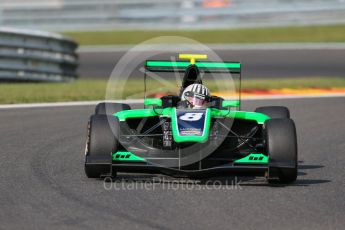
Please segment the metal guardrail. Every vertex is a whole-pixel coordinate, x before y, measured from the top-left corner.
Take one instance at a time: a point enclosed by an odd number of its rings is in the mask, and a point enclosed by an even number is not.
[[[73,41],[56,34],[46,32],[22,30],[7,28],[0,28],[0,81],[41,81],[54,82],[69,81],[75,79],[77,76],[78,57],[76,51],[78,45]]]
[[[241,27],[276,26],[283,25],[301,25],[324,24],[345,23],[345,0],[97,0],[29,0],[0,0],[0,25],[15,27],[66,31],[70,30],[129,29],[174,29],[178,28],[197,29],[203,29]]]

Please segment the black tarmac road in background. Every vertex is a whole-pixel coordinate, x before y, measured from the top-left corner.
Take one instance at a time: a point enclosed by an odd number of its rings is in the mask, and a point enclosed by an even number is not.
[[[245,79],[266,78],[299,77],[345,77],[345,50],[323,49],[298,49],[294,50],[276,49],[269,49],[251,50],[247,49],[245,50],[215,50],[218,55],[225,61],[240,61],[242,64],[242,74]],[[81,78],[93,78],[108,79],[113,69],[120,58],[124,55],[125,51],[115,51],[113,52],[82,52],[79,54],[80,58],[80,66],[79,71]],[[133,75],[140,77],[144,74],[137,72]]]
[[[296,183],[288,186],[268,186],[264,179],[222,177],[198,182],[198,186],[187,186],[183,180],[179,180],[175,183],[160,183],[163,179],[173,182],[171,178],[155,175],[136,175],[120,174],[118,186],[98,180],[85,178],[83,165],[86,125],[89,115],[93,112],[94,106],[86,106],[0,110],[0,152],[0,229],[170,229],[323,229],[343,229],[345,225],[345,171],[344,167],[345,163],[345,98],[324,98],[322,99],[298,99],[255,101],[244,101],[244,108],[253,110],[256,106],[271,105],[284,105],[289,107],[297,126],[299,149],[299,175]],[[236,187],[230,185],[239,182]]]

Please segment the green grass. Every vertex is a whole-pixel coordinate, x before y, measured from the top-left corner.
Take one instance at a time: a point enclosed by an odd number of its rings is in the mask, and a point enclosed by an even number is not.
[[[105,95],[105,89],[107,82],[103,80],[78,80],[71,83],[4,83],[0,84],[0,104],[24,103],[43,102],[73,101],[94,100],[99,100],[104,99]]]
[[[26,103],[43,102],[81,101],[94,100],[104,100],[106,91],[107,81],[103,80],[76,80],[75,82],[69,83],[4,83],[0,84],[0,104]],[[243,80],[243,89],[273,89],[290,88],[294,89],[313,88],[327,88],[334,87],[345,88],[345,78],[331,78],[327,77],[323,78],[311,78],[283,79]],[[126,96],[135,94],[139,89],[143,89],[142,81],[129,81],[126,87]],[[214,85],[208,84],[211,91],[215,92],[216,90]]]
[[[177,30],[173,31],[167,30],[138,30],[132,31],[128,30],[124,31],[103,31],[81,32],[65,32],[64,34],[80,43],[80,45],[111,45],[132,44],[136,44],[158,36],[180,36],[190,38],[198,41],[202,43],[260,43],[283,42],[345,42],[345,25],[324,25],[320,26],[283,27],[257,28],[253,28],[213,30]]]

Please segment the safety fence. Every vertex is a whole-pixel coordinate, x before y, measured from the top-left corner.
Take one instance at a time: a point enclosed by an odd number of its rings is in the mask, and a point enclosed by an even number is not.
[[[69,40],[59,35],[51,33],[25,30],[21,30],[6,28],[0,28],[0,81],[43,81],[52,82],[69,81],[75,79],[77,75],[78,57],[76,53],[77,45],[74,41]]]

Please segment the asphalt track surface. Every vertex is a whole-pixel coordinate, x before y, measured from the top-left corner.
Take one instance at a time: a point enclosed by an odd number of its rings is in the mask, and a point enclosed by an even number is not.
[[[317,48],[313,49],[266,49],[252,50],[248,49],[242,50],[214,50],[223,61],[240,61],[242,64],[242,74],[245,79],[265,78],[318,77],[345,77],[345,67],[344,62],[345,58],[345,54],[344,50],[328,49]],[[82,52],[79,54],[80,60],[80,66],[79,71],[81,78],[93,78],[108,79],[113,69],[120,58],[124,55],[125,51],[114,51],[112,52]],[[141,77],[143,73],[137,71],[132,74]]]
[[[86,124],[89,116],[93,111],[93,106],[17,109],[0,109],[1,154],[0,167],[0,229],[227,229],[343,229],[345,222],[345,182],[345,153],[345,117],[345,97],[337,98],[269,100],[263,101],[243,101],[244,109],[253,109],[257,106],[268,105],[283,105],[288,106],[297,125],[299,149],[299,175],[296,184],[285,186],[268,186],[263,178],[242,178],[225,177],[213,178],[208,181],[197,181],[198,186],[187,187],[182,179],[175,181],[171,178],[157,175],[119,174],[117,185],[99,180],[86,178],[83,167]],[[231,186],[237,180],[239,185]]]

